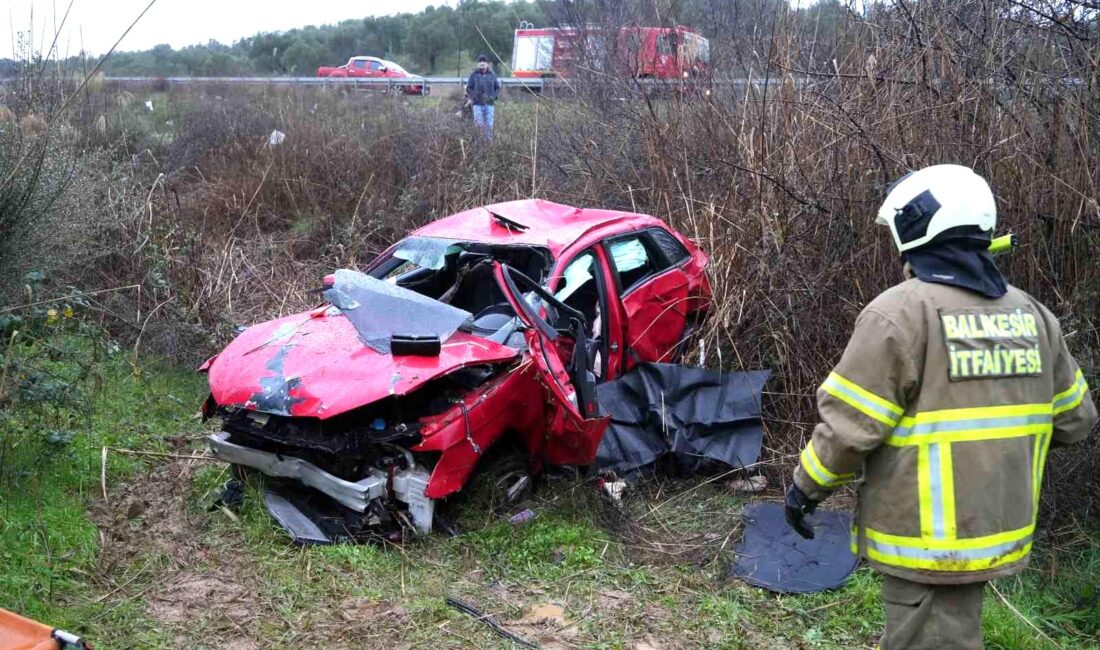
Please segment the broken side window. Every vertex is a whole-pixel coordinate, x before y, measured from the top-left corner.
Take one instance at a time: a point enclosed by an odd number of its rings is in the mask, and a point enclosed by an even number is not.
[[[662,255],[644,234],[636,234],[610,241],[609,252],[619,283],[620,290],[625,294],[644,280],[667,267]]]

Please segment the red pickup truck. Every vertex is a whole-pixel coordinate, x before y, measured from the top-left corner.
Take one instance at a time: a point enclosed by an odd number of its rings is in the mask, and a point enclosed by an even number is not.
[[[338,67],[332,67],[324,66],[317,69],[317,77],[342,78],[384,78],[401,79],[401,82],[394,82],[387,87],[395,94],[402,94],[413,95],[428,94],[429,90],[422,77],[411,74],[399,65],[393,62],[375,57],[365,56],[356,56],[350,58],[346,64]]]

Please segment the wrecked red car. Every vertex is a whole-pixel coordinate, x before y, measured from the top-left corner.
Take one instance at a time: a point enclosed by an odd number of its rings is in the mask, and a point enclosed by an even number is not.
[[[655,217],[617,211],[576,208],[535,199],[483,206],[433,222],[390,247],[363,271],[340,270],[325,278],[325,304],[310,311],[250,326],[205,365],[211,391],[203,415],[220,417],[223,430],[208,439],[216,457],[309,489],[309,499],[270,492],[265,496],[273,515],[301,541],[331,542],[333,528],[354,537],[430,532],[439,501],[461,490],[488,449],[506,436],[516,436],[526,451],[529,471],[537,475],[546,465],[591,465],[607,421],[598,411],[594,388],[641,362],[672,360],[711,304],[703,251]]]

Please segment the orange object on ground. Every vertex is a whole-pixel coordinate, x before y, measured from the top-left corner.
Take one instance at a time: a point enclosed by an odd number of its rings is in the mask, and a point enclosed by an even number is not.
[[[55,650],[71,648],[91,648],[77,637],[26,618],[4,609],[0,609],[0,650]]]

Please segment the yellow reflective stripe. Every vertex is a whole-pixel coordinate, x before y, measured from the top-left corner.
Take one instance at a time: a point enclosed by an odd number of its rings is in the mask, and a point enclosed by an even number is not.
[[[996,440],[1030,436],[1045,433],[1051,430],[1052,424],[1048,421],[1015,426],[980,428],[970,428],[953,431],[943,431],[917,436],[891,436],[884,443],[895,447],[912,446],[923,446],[935,443],[968,442],[988,440]]]
[[[913,445],[1011,438],[1040,434],[1049,431],[1052,425],[1052,408],[1046,404],[1017,405],[940,410],[920,413],[902,418],[884,443],[896,447]]]
[[[920,537],[902,536],[880,532],[868,527],[862,528],[868,539],[883,544],[906,548],[949,551],[956,550],[978,550],[1018,542],[1027,538],[1033,533],[1034,525],[1029,525],[1021,528],[985,536],[970,538],[961,538],[950,540],[924,539]]]
[[[1029,541],[1021,547],[1008,553],[999,554],[991,558],[970,558],[953,556],[949,553],[934,557],[908,557],[881,551],[868,543],[866,551],[867,557],[880,563],[904,568],[950,572],[980,571],[995,568],[1015,562],[1027,556],[1033,544]]]
[[[892,427],[896,425],[904,410],[891,402],[876,395],[833,371],[822,385],[823,390],[869,417]]]
[[[918,463],[917,467],[918,477],[918,490],[920,509],[920,524],[921,536],[926,539],[933,538],[932,482],[930,468],[929,449],[928,445],[921,445],[918,449]]]
[[[953,461],[952,457],[953,451],[951,443],[943,443],[940,447],[940,473],[939,477],[941,497],[942,532],[947,539],[954,539],[957,535],[957,530],[953,468]]]
[[[1040,403],[1026,404],[948,409],[921,412],[914,415],[901,418],[898,427],[908,427],[918,424],[938,422],[972,420],[1047,414],[1051,413],[1052,408],[1050,404]]]
[[[957,529],[951,443],[936,443],[918,446],[917,464],[921,535],[924,541],[931,540],[951,540],[957,536]]]
[[[1033,453],[1033,464],[1032,473],[1033,489],[1034,493],[1033,498],[1033,522],[1037,520],[1040,501],[1040,495],[1045,465],[1045,461],[1052,435],[1051,433],[1036,435]]]
[[[1081,370],[1079,369],[1076,374],[1074,384],[1067,390],[1054,396],[1052,403],[1053,414],[1056,415],[1076,408],[1083,400],[1088,390],[1088,385],[1084,378]]]
[[[1030,551],[1034,526],[1030,525],[1020,529],[976,538],[947,540],[927,539],[886,534],[864,527],[863,531],[866,537],[865,552],[870,559],[883,563],[901,567],[942,571],[971,571],[988,569],[1014,562],[1023,557]]]
[[[834,473],[825,467],[813,447],[811,440],[803,451],[801,457],[802,465],[806,472],[814,482],[823,487],[829,488],[838,486],[854,478],[854,473],[850,473],[839,475]]]
[[[1052,402],[1056,403],[1077,392],[1081,383],[1084,383],[1083,371],[1079,368],[1074,376],[1074,380],[1069,388],[1055,395]]]

